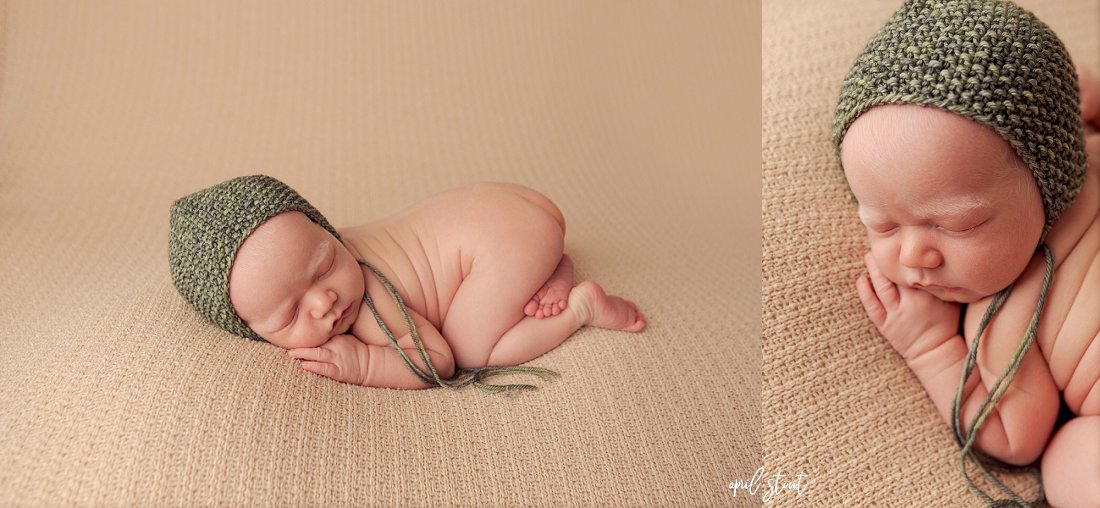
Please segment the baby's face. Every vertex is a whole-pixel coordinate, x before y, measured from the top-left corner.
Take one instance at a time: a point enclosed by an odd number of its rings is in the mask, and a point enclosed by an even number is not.
[[[335,335],[346,333],[358,315],[364,292],[363,274],[355,258],[341,242],[301,212],[287,212],[271,218],[255,230],[240,247],[230,272],[229,291],[231,303],[241,319],[259,335],[271,343],[287,349],[319,346]]]
[[[1024,271],[1038,244],[1045,223],[1041,194],[1030,172],[1007,143],[993,131],[971,120],[936,108],[907,105],[883,105],[865,112],[851,125],[843,141],[841,157],[848,182],[859,203],[859,215],[868,232],[872,255],[885,276],[900,285],[923,289],[946,301],[973,302],[1004,289]]]

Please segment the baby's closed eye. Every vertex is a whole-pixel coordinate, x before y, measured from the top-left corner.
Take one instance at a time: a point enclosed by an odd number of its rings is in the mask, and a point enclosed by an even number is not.
[[[945,223],[937,226],[939,229],[948,233],[961,234],[972,232],[976,230],[988,222],[988,218],[984,220],[972,221],[962,221]]]
[[[878,234],[887,234],[896,230],[899,226],[895,223],[868,221],[864,221],[865,227],[871,232]]]

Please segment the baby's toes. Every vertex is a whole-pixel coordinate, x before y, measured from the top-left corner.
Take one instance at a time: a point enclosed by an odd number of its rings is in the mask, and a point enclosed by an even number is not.
[[[538,301],[533,297],[524,307],[524,314],[527,316],[535,316],[540,309],[540,305]]]
[[[639,332],[643,331],[646,327],[646,321],[644,315],[639,311],[636,312],[635,322],[630,326],[626,328],[626,331],[633,332]]]

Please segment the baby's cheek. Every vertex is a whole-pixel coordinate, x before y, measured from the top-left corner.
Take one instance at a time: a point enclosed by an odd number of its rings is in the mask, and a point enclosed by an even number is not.
[[[899,251],[889,239],[875,238],[872,236],[869,238],[872,256],[879,269],[887,279],[895,282],[899,280],[898,267],[899,269],[898,256]]]
[[[954,271],[965,279],[958,285],[970,288],[983,296],[993,295],[1013,282],[1023,271],[1030,256],[1025,255],[1021,258],[1009,247],[987,242],[980,247],[969,250],[959,260]]]

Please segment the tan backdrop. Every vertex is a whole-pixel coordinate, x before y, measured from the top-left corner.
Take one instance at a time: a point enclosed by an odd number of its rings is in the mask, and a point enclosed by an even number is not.
[[[731,496],[726,483],[759,467],[759,180],[756,94],[760,8],[748,2],[582,1],[557,2],[40,2],[0,1],[0,430],[0,505],[475,505],[720,505],[753,500]],[[507,400],[475,391],[395,391],[343,385],[303,372],[277,348],[232,337],[204,322],[175,292],[167,272],[168,207],[175,198],[234,176],[260,172],[278,177],[299,190],[339,226],[361,223],[440,190],[479,180],[512,180],[539,189],[560,204],[569,224],[567,250],[577,262],[578,274],[637,300],[651,322],[642,336],[587,328],[533,363],[564,374],[538,392]]]
[[[843,77],[863,46],[902,2],[898,0],[830,1],[768,0],[763,11],[763,291],[764,455],[770,472],[807,473],[810,482],[801,497],[786,495],[783,504],[794,506],[977,506],[979,500],[969,493],[959,471],[957,450],[948,425],[939,417],[923,389],[901,359],[876,332],[861,307],[853,286],[867,245],[853,202],[847,199],[843,178],[829,141],[833,112]],[[1017,3],[1032,10],[1062,37],[1076,63],[1096,72],[1100,67],[1100,4],[1094,0],[1048,2],[1024,0]],[[1016,488],[1028,487],[1028,481],[1015,481]]]

